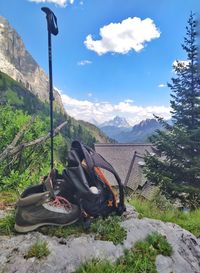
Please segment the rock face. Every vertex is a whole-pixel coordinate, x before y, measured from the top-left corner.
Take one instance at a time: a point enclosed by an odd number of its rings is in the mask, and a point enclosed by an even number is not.
[[[35,95],[44,102],[49,100],[48,89],[49,91],[48,82],[48,77],[45,73],[36,62],[30,54],[26,49],[22,40],[19,35],[12,27],[9,23],[4,17],[0,16],[0,70],[8,75],[22,84]],[[63,113],[64,109],[61,99],[60,94],[54,89],[54,94],[55,100],[57,104],[60,108]]]
[[[124,122],[119,122],[120,117],[116,118],[112,121],[110,121],[99,126],[104,133],[115,140],[120,143],[147,143],[149,142],[148,137],[152,135],[158,129],[162,129],[162,127],[160,123],[154,119],[148,119],[144,120],[137,124],[132,127],[125,126],[127,124]],[[116,124],[122,124],[123,126],[119,126]]]
[[[117,137],[117,141],[124,143],[145,143],[149,142],[148,137],[152,135],[158,129],[162,129],[162,125],[155,119],[146,119],[137,124],[132,127],[131,131],[125,132],[120,133]]]
[[[131,127],[130,125],[125,118],[117,116],[115,117],[111,120],[105,122],[99,125],[100,128],[104,127],[109,126],[120,128],[127,128]]]
[[[131,127],[130,125],[125,118],[117,116],[114,119],[107,121],[97,126],[105,133],[105,134],[111,138],[116,140],[117,141],[118,141],[117,136],[121,134],[122,132],[126,132],[131,131]]]
[[[93,258],[107,259],[113,262],[123,254],[124,249],[129,249],[139,240],[143,240],[149,234],[156,231],[164,235],[173,247],[173,253],[171,257],[165,257],[161,255],[157,256],[156,263],[158,273],[200,273],[200,240],[187,231],[172,223],[164,223],[160,221],[148,219],[144,219],[140,220],[136,218],[137,214],[129,208],[128,216],[122,224],[127,231],[127,238],[122,245],[118,245],[116,246],[111,242],[97,240],[91,235],[83,235],[77,238],[71,236],[67,239],[59,239],[55,237],[48,237],[43,235],[38,232],[35,232],[24,235],[20,235],[11,237],[5,236],[0,236],[0,273],[13,272],[26,273],[24,272],[34,273],[39,272],[43,273],[66,272],[64,273],[74,272],[80,265],[82,263]],[[24,258],[30,246],[38,240],[46,240],[51,254],[46,258],[42,260],[38,260],[35,258],[31,258],[27,260]]]

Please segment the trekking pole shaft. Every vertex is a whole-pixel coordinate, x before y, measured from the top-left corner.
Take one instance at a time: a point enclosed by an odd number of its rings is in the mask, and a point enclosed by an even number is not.
[[[53,151],[54,147],[53,140],[54,135],[53,128],[53,102],[54,98],[53,93],[53,84],[52,65],[52,53],[51,38],[51,34],[56,35],[58,34],[57,18],[56,17],[52,11],[48,8],[46,7],[42,7],[41,9],[46,15],[47,22],[48,38],[48,47],[49,71],[49,91],[50,111],[50,129],[51,149],[51,169],[53,169],[54,165],[54,156]]]
[[[49,30],[48,33],[48,42],[49,66],[49,92],[50,110],[50,131],[51,149],[51,169],[53,169],[54,165],[54,156],[53,151],[54,147],[53,140],[53,99],[54,101],[53,92],[53,84],[52,67],[52,55],[51,38],[51,34]]]

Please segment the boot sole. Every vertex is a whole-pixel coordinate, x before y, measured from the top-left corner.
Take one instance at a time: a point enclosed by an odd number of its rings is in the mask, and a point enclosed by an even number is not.
[[[40,227],[49,225],[50,226],[67,226],[72,224],[78,221],[80,219],[78,218],[66,224],[62,224],[48,223],[42,223],[34,225],[28,226],[20,226],[16,224],[15,225],[14,227],[17,232],[20,233],[25,233],[35,230]]]

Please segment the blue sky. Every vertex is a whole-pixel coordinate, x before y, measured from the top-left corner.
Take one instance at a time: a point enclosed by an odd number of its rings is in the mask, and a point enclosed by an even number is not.
[[[0,0],[0,15],[4,16],[17,31],[22,38],[28,50],[44,70],[48,73],[47,50],[47,36],[45,15],[39,10],[43,6],[47,6],[53,10],[58,19],[59,35],[53,38],[53,66],[54,84],[61,92],[66,111],[77,119],[94,120],[101,122],[112,118],[116,115],[126,117],[132,125],[143,119],[152,117],[153,112],[166,118],[170,117],[169,110],[170,91],[166,86],[173,74],[172,65],[175,60],[185,60],[185,54],[181,47],[185,33],[185,28],[190,12],[199,12],[200,4],[199,0],[73,0],[31,0]]]

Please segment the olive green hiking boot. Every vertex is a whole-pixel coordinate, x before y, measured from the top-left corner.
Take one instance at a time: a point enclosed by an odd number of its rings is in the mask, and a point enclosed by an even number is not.
[[[45,190],[43,185],[37,185],[28,188],[22,193],[21,197],[18,201],[16,205],[16,211],[15,228],[17,232],[24,233],[34,230],[42,226],[47,225],[56,225],[60,226],[69,225],[75,222],[79,219],[80,215],[80,211],[79,207],[71,203],[66,199],[60,196],[52,196],[51,191]]]

